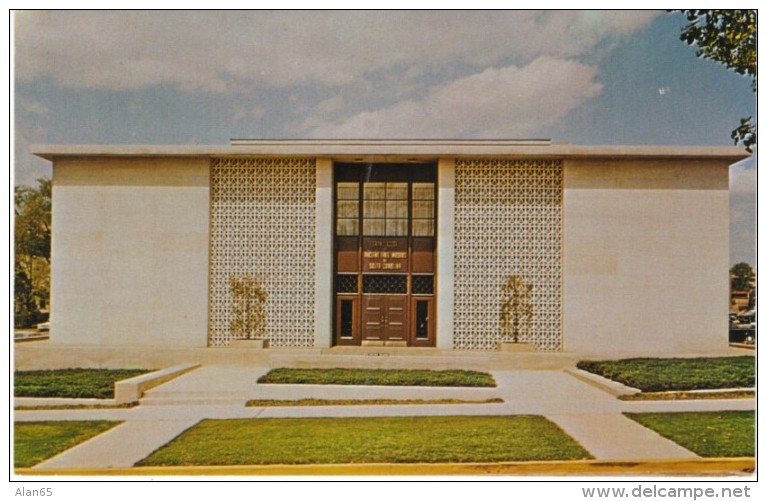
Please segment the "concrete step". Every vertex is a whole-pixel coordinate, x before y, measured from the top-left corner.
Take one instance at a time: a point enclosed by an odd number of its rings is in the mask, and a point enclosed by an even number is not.
[[[481,370],[558,370],[575,365],[576,358],[569,354],[533,353],[505,353],[499,352],[477,353],[458,352],[461,356],[452,353],[438,352],[424,353],[412,348],[369,348],[350,347],[346,349],[320,354],[299,354],[271,353],[269,359],[269,367],[322,368],[372,368],[449,370],[454,369]]]
[[[243,405],[249,398],[249,392],[245,391],[217,391],[213,390],[201,391],[182,391],[164,390],[154,389],[144,394],[140,401],[140,405],[188,405],[192,406],[203,405]]]
[[[236,391],[229,391],[222,387],[222,390],[188,391],[165,391],[159,392],[153,391],[147,392],[143,395],[142,399],[150,398],[154,399],[171,398],[189,398],[193,399],[198,398],[213,398],[217,397],[244,398],[248,397],[256,387],[255,382],[247,389],[244,388]]]
[[[230,396],[225,395],[221,396],[199,396],[173,397],[169,396],[157,397],[145,397],[140,400],[140,405],[145,406],[213,406],[234,405],[243,406],[249,399],[246,395],[240,396]]]

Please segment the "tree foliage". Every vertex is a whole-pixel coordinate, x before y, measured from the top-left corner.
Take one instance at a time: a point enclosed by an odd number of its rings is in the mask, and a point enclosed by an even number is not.
[[[38,187],[16,186],[14,192],[14,290],[15,326],[20,327],[27,327],[44,319],[41,309],[48,304],[50,291],[51,218],[51,179],[38,179]]]
[[[730,270],[731,278],[731,286],[733,290],[738,290],[742,291],[749,290],[754,287],[755,274],[751,266],[744,262],[735,264]]]
[[[752,89],[756,93],[757,85],[757,10],[681,10],[686,15],[688,23],[682,30],[680,39],[691,46],[697,46],[696,56],[722,63],[729,69],[741,75],[750,77]],[[752,116],[741,118],[741,124],[731,132],[731,137],[736,144],[742,143],[748,152],[752,152],[757,140],[756,122],[752,122]]]

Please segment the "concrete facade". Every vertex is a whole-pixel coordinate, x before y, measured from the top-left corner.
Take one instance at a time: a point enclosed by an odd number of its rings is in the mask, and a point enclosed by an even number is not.
[[[55,268],[51,285],[51,317],[56,325],[55,344],[202,346],[207,344],[209,207],[209,161],[197,158],[168,158],[153,160],[142,158],[67,158],[56,161],[54,170],[52,258]]]
[[[564,336],[565,350],[646,353],[716,352],[727,344],[727,271],[729,264],[729,215],[728,168],[718,161],[572,160],[565,163],[564,211]]]
[[[437,324],[437,347],[450,350],[453,346],[454,290],[454,217],[440,217],[438,224],[437,260],[437,307],[438,313]],[[455,209],[455,163],[453,159],[441,159],[438,165],[438,214],[453,214]]]
[[[332,332],[333,326],[332,307],[333,301],[332,295],[327,291],[332,291],[333,281],[332,265],[329,263],[332,252],[333,212],[333,162],[329,159],[318,159],[316,163],[317,177],[315,255],[315,271],[316,275],[315,292],[315,324],[316,328],[315,347],[328,347],[332,345]]]
[[[53,344],[115,346],[126,345],[203,348],[209,345],[211,233],[211,158],[310,158],[316,169],[316,194],[314,198],[313,318],[304,320],[314,326],[314,348],[333,346],[333,294],[334,162],[437,162],[436,347],[445,350],[454,348],[454,322],[462,313],[455,308],[455,267],[456,159],[540,160],[562,162],[561,349],[566,352],[639,354],[712,353],[727,349],[729,241],[728,166],[745,156],[735,148],[679,147],[582,147],[535,141],[234,141],[231,146],[185,147],[33,146],[33,152],[54,163],[51,323]]]

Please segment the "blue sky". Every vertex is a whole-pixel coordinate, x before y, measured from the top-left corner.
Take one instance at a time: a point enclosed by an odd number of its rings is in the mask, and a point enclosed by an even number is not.
[[[225,144],[232,138],[545,138],[577,144],[659,144],[730,145],[729,133],[743,116],[756,114],[756,100],[747,80],[716,63],[696,58],[693,49],[678,40],[685,17],[660,11],[424,11],[140,12],[16,12],[14,19],[15,75],[15,184],[33,184],[36,178],[50,175],[50,164],[27,153],[30,144]],[[755,161],[750,160],[731,168],[731,261],[755,263],[756,201]]]

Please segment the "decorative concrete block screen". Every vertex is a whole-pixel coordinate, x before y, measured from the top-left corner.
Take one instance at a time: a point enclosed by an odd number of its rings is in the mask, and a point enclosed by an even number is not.
[[[455,177],[455,262],[454,345],[456,349],[495,350],[501,334],[501,305],[503,301],[503,286],[510,275],[520,277],[532,286],[533,320],[528,332],[523,334],[520,341],[533,343],[539,350],[559,350],[562,346],[561,329],[562,307],[562,215],[563,185],[562,162],[555,160],[466,160],[456,160]]]
[[[266,336],[273,347],[310,347],[314,345],[315,279],[315,233],[316,169],[314,159],[213,159],[211,167],[211,216],[209,344],[213,346],[227,345],[233,339],[232,324],[234,318],[231,279],[248,276],[256,277],[266,293]]]

